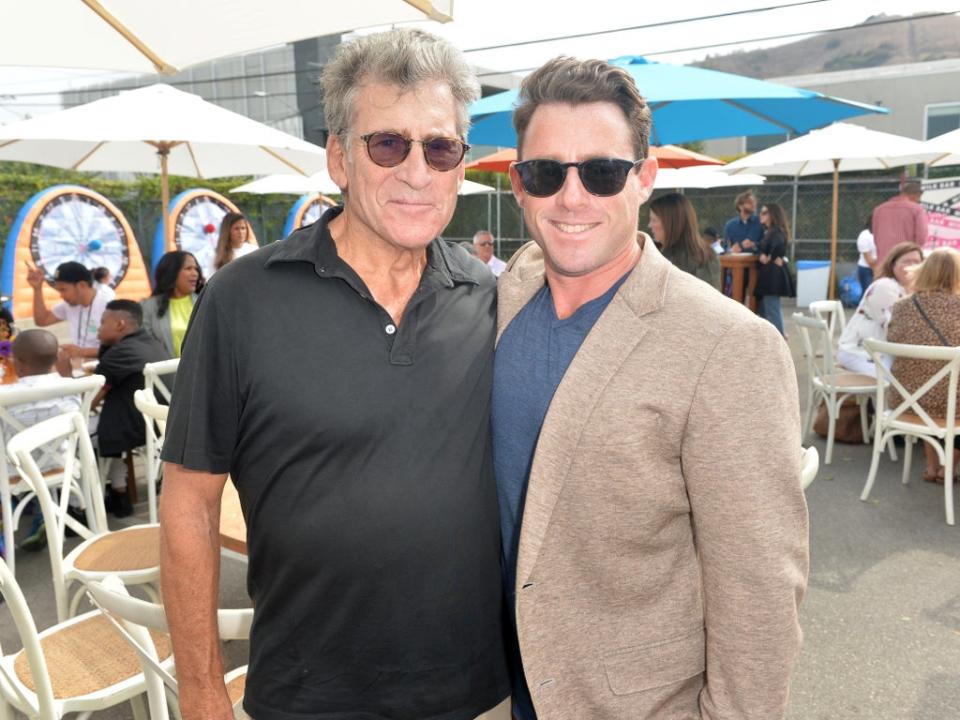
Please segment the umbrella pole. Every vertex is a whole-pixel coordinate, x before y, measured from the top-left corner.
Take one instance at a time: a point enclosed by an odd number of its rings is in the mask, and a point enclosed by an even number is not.
[[[170,198],[169,193],[168,164],[169,147],[162,145],[158,150],[158,154],[160,158],[161,176],[161,190],[162,212],[161,219],[163,229],[164,245],[164,252],[169,251],[171,238],[168,219]]]
[[[497,222],[496,245],[496,252],[499,258],[501,251],[501,180],[500,173],[498,173],[496,178],[497,206]]]
[[[834,159],[833,162],[834,169],[833,178],[831,239],[831,255],[830,278],[828,292],[828,298],[832,300],[836,298],[836,273],[838,230],[839,169],[840,159]]]

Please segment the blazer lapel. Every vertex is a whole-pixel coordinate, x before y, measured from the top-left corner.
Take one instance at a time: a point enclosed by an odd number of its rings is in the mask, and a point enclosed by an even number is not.
[[[641,261],[610,303],[582,344],[555,393],[541,429],[529,478],[520,537],[517,570],[517,593],[530,576],[546,534],[553,511],[578,449],[580,436],[604,388],[646,334],[649,325],[643,316],[660,308],[663,303],[670,263],[659,254],[652,242],[646,242]]]

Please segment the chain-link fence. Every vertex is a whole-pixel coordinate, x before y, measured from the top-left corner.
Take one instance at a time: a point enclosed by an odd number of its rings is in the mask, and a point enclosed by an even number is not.
[[[832,179],[770,180],[765,185],[753,188],[759,202],[776,202],[784,208],[792,222],[795,214],[795,244],[793,249],[796,259],[829,259],[832,209]],[[499,192],[500,216],[498,230],[497,194],[467,196],[459,200],[456,214],[444,234],[447,239],[460,241],[470,240],[477,229],[490,229],[500,240],[498,256],[507,258],[530,237],[524,226],[518,206],[509,190]],[[898,192],[899,179],[845,179],[841,176],[839,187],[838,242],[838,260],[842,262],[857,262],[856,239],[874,207]],[[696,209],[701,230],[711,226],[721,232],[726,221],[735,215],[734,198],[743,188],[716,188],[712,189],[691,189],[684,191]],[[639,228],[647,229],[649,216],[646,206],[641,208]],[[656,191],[655,196],[669,191]]]
[[[760,202],[776,202],[782,205],[792,220],[796,206],[796,240],[794,251],[796,259],[829,259],[832,198],[832,180],[828,179],[776,180],[754,189]],[[478,229],[490,229],[499,240],[498,256],[507,258],[530,237],[524,225],[522,215],[509,189],[505,188],[498,193],[464,196],[459,199],[456,212],[444,235],[448,240],[469,241]],[[846,179],[841,176],[839,192],[839,233],[838,258],[845,262],[855,262],[857,258],[855,241],[866,219],[874,207],[899,191],[897,179]],[[263,199],[250,195],[239,198],[240,207],[249,219],[261,245],[281,239],[287,215],[296,200],[292,197]],[[160,201],[111,197],[111,201],[121,209],[133,229],[146,262],[150,264],[154,236],[160,217]],[[701,229],[711,226],[720,231],[727,220],[734,215],[733,203],[739,187],[685,191],[696,209]],[[28,196],[0,198],[0,237],[5,241],[16,216]],[[643,207],[638,227],[647,229],[648,211]]]

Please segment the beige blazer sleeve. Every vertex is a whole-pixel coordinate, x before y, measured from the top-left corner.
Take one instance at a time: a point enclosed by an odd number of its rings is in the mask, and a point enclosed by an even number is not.
[[[785,715],[790,674],[798,656],[802,637],[797,615],[808,572],[808,517],[800,479],[800,423],[796,376],[787,346],[771,327],[758,323],[737,323],[721,336],[702,372],[692,403],[681,457],[702,573],[706,643],[706,684],[700,695],[701,716],[708,720],[774,720]],[[755,437],[749,441],[741,441],[746,431]],[[732,377],[731,368],[743,369]]]

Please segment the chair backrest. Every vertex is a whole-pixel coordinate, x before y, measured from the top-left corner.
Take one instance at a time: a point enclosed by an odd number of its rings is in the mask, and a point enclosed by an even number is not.
[[[4,561],[0,558],[0,592],[11,615],[26,656],[34,686],[36,701],[31,701],[20,692],[17,680],[12,676],[14,664],[0,663],[0,694],[16,701],[15,704],[31,708],[40,720],[56,720],[57,716],[51,681],[39,638],[37,629],[25,598],[11,571]]]
[[[144,416],[148,429],[148,437],[153,429],[153,425],[148,421],[153,420],[160,429],[161,435],[165,432],[165,427],[170,406],[161,404],[144,389],[135,391],[134,396],[134,401],[137,408]]]
[[[818,318],[805,316],[801,313],[794,313],[792,317],[800,332],[803,346],[803,351],[810,380],[817,379],[823,379],[834,374],[834,365],[832,344],[829,340],[829,329],[826,321]],[[819,347],[823,347],[822,360],[818,364],[818,354],[815,349]]]
[[[88,597],[116,626],[118,618],[122,626],[117,628],[137,652],[148,680],[148,689],[151,675],[171,689],[178,696],[178,682],[161,664],[149,631],[169,632],[165,611],[162,605],[130,596],[122,582],[116,576],[108,576],[102,581],[91,581],[87,586]],[[249,639],[253,616],[252,608],[240,609],[220,609],[217,614],[219,634],[223,640]],[[166,701],[163,697],[163,710],[155,710],[154,703],[160,705],[160,699],[153,697],[164,693],[148,690],[151,707],[151,717],[165,717]]]
[[[827,323],[830,341],[833,342],[834,338],[842,334],[845,328],[846,319],[844,309],[841,301],[837,300],[818,300],[810,303],[808,307],[812,315],[817,318],[823,320]]]
[[[104,385],[106,379],[100,375],[92,375],[81,378],[64,378],[60,381],[39,387],[10,388],[0,392],[0,444],[6,445],[8,437],[4,437],[5,428],[12,429],[16,433],[26,429],[25,425],[12,414],[10,408],[23,404],[72,396],[79,397],[80,404],[79,411],[85,418],[89,417],[91,404],[95,396]],[[8,481],[10,476],[6,452],[0,452],[0,482]],[[49,456],[51,452],[44,452],[44,455]]]
[[[801,469],[802,487],[804,490],[808,488],[816,477],[819,467],[819,454],[816,448],[812,446],[804,449],[801,460]]]
[[[101,484],[85,417],[78,412],[71,412],[46,420],[22,431],[8,441],[7,452],[20,474],[38,498],[44,518],[56,600],[61,619],[66,619],[67,594],[63,571],[63,548],[65,527],[68,526],[85,539],[108,531]],[[60,449],[63,471],[59,487],[59,501],[55,502],[34,455],[41,447],[55,445]],[[78,490],[87,503],[87,517],[93,519],[88,528],[67,514],[70,493]]]
[[[890,408],[887,399],[887,393],[882,390],[879,382],[876,403],[878,413],[887,423],[903,420],[906,413],[916,414],[922,421],[926,432],[941,437],[949,437],[955,435],[958,379],[960,375],[960,347],[950,347],[900,344],[866,338],[864,344],[873,360],[878,372],[878,376],[899,393],[901,401],[895,408]],[[944,364],[913,392],[908,391],[884,361],[884,355],[894,359],[900,358],[940,362]],[[947,381],[947,413],[943,427],[923,409],[920,403],[923,397],[946,378]]]
[[[144,367],[143,373],[145,382],[145,389],[149,391],[155,398],[163,397],[168,403],[171,398],[171,392],[167,385],[160,377],[167,376],[177,373],[179,362],[179,358],[174,358],[168,360],[150,363],[147,363]]]

